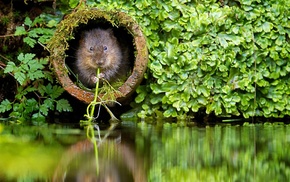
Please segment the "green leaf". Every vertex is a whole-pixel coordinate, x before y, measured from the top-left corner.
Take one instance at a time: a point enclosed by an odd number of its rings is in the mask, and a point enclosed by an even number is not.
[[[42,71],[41,70],[37,70],[33,72],[29,71],[27,75],[30,80],[35,80],[40,78],[44,78],[45,77]]]
[[[20,53],[17,58],[18,60],[22,62],[25,58],[23,53]]]
[[[178,24],[177,25],[175,21],[168,20],[168,19],[164,21],[164,26],[163,27],[164,31],[169,32],[173,29],[180,30],[181,28]]]
[[[58,23],[59,22],[55,20],[54,19],[50,20],[47,24],[47,27],[52,28],[52,27],[56,27],[56,26]]]
[[[37,60],[33,60],[29,62],[28,61],[29,68],[31,72],[38,71],[36,70],[41,70],[45,67]]]
[[[144,100],[147,93],[146,92],[142,92],[140,93],[139,93],[135,99],[136,104],[137,103],[140,103]]]
[[[37,41],[29,37],[26,37],[22,40],[26,43],[32,48],[35,46],[36,42]]]
[[[177,115],[176,109],[175,109],[172,107],[168,108],[170,109],[165,110],[164,114],[163,112],[164,117],[176,117]]]
[[[54,107],[54,103],[52,99],[50,98],[48,98],[44,100],[43,105],[44,105],[51,110],[53,110],[55,106]]]
[[[59,97],[64,91],[65,90],[61,87],[56,85],[53,86],[49,83],[46,87],[45,85],[45,89],[44,89],[47,94],[50,95],[52,99],[55,99]]]
[[[64,89],[60,86],[55,85],[54,87],[53,85],[52,93],[51,94],[51,98],[55,99],[59,97],[64,91]]]
[[[39,106],[37,102],[34,98],[30,98],[32,99],[26,99],[28,100],[24,103],[26,104],[25,107],[25,112],[27,113],[31,113],[36,110],[37,110]]]
[[[33,123],[34,122],[38,122],[36,124],[40,123],[41,121],[42,123],[45,122],[45,118],[46,120],[45,116],[44,116],[40,113],[34,113],[32,116]]]
[[[154,73],[158,75],[160,75],[164,72],[164,68],[163,70],[162,66],[159,61],[155,61],[153,62],[152,62],[150,66],[153,71],[154,69]]]
[[[285,41],[285,36],[280,36],[276,39],[275,44],[281,46]]]
[[[0,105],[0,113],[3,113],[12,109],[12,103],[7,99],[6,99],[2,101]]]
[[[48,110],[49,112],[47,105],[46,104],[42,104],[41,106],[40,104],[39,111],[45,116],[49,115],[48,114]]]
[[[16,30],[14,34],[16,36],[24,35],[28,34],[28,33],[23,26],[19,26],[15,28],[17,29]]]
[[[16,80],[21,84],[19,85],[23,85],[25,82],[27,78],[25,74],[21,72],[15,72],[14,76]]]
[[[272,23],[266,22],[262,24],[262,28],[264,31],[265,32],[270,32],[272,28]]]
[[[228,47],[228,44],[226,40],[223,36],[219,36],[218,39],[219,42],[222,47],[224,48]]]
[[[26,17],[24,21],[24,24],[30,27],[32,23],[31,19],[28,17]]]
[[[37,34],[42,34],[43,32],[43,30],[39,28],[36,28],[32,29],[32,30],[28,32],[28,37],[33,38],[37,38],[40,36]]]
[[[17,68],[14,62],[8,62],[6,67],[4,71],[4,73],[15,72],[13,71],[17,70],[18,66]]]
[[[69,0],[69,4],[70,8],[75,8],[78,4],[79,2],[80,4],[79,0]]]
[[[56,102],[56,107],[57,111],[62,112],[62,111],[71,112],[72,110],[72,108],[69,103],[66,99],[61,99],[57,101]]]

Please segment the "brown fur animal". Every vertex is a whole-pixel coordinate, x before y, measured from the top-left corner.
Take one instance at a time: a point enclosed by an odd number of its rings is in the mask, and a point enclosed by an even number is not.
[[[109,82],[113,82],[117,79],[126,76],[130,68],[129,63],[129,58],[128,49],[120,43],[114,35],[112,29],[105,29],[95,28],[95,29],[84,31],[81,37],[80,41],[79,46],[76,53],[77,60],[76,61],[76,68],[79,80],[87,87],[91,88],[95,86],[96,82],[100,79],[104,79]],[[98,68],[100,68],[100,73],[98,78],[96,74]]]

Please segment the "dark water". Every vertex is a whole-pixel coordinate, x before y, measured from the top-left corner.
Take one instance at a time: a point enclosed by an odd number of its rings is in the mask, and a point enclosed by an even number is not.
[[[250,124],[246,123],[242,125],[221,125],[202,127],[184,127],[177,124],[158,124],[152,125],[141,122],[137,123],[124,121],[119,127],[109,133],[105,129],[101,129],[101,136],[103,140],[99,143],[97,163],[95,156],[95,151],[91,141],[87,140],[86,131],[69,126],[52,125],[46,126],[0,125],[0,181],[132,181],[262,181],[290,181],[290,126],[282,124]]]

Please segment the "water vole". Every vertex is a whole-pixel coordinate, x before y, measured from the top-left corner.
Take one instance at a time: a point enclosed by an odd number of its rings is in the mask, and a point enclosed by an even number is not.
[[[99,77],[108,81],[109,82],[113,82],[117,79],[124,77],[128,72],[130,68],[129,63],[129,57],[128,48],[120,43],[114,35],[112,29],[106,29],[96,28],[91,30],[85,31],[82,33],[78,48],[76,54],[76,70],[78,75],[78,79],[87,87],[91,88],[94,87],[98,79],[96,74],[97,68],[100,68],[100,73]]]

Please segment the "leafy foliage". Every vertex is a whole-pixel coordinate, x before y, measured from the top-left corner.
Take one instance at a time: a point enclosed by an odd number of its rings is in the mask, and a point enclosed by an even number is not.
[[[100,2],[99,7],[116,8],[124,9],[138,20],[147,38],[150,55],[149,71],[147,76],[147,84],[138,88],[135,108],[140,104],[138,117],[158,116],[171,117],[177,118],[192,115],[204,108],[207,114],[213,113],[218,116],[237,116],[241,115],[247,118],[253,116],[276,117],[282,117],[290,114],[289,86],[290,46],[290,29],[289,25],[290,5],[289,0],[269,1],[243,0],[237,1],[175,1],[137,1],[130,5],[123,3],[117,5],[109,0]]]
[[[149,161],[148,181],[185,181],[183,182],[197,181],[266,181],[270,179],[274,181],[289,181],[290,168],[287,164],[289,160],[288,154],[290,151],[286,137],[289,130],[289,125],[273,124],[258,124],[254,125],[246,123],[242,126],[220,125],[205,128],[195,127],[183,127],[185,123],[170,124],[158,125],[149,125],[144,122],[138,126],[142,132],[136,134],[136,141],[137,151],[141,152],[145,161]]]
[[[20,85],[17,90],[17,93],[15,97],[15,100],[11,102],[7,99],[3,100],[0,105],[0,112],[6,112],[11,110],[10,116],[22,121],[28,121],[31,117],[35,120],[43,121],[49,112],[49,110],[53,110],[55,109],[60,112],[65,111],[72,111],[71,107],[67,100],[63,99],[58,99],[64,91],[62,87],[56,85],[52,86],[53,81],[52,76],[50,71],[43,70],[48,63],[48,58],[34,59],[35,55],[30,53],[25,54],[21,53],[18,57],[20,64],[16,66],[14,62],[8,62],[6,69],[5,68],[4,73],[12,73]],[[38,96],[38,100],[29,95],[33,93]],[[48,84],[44,84],[44,80],[48,80],[50,82]]]
[[[213,113],[218,116],[242,116],[247,118],[253,116],[276,117],[282,117],[290,114],[289,86],[290,56],[290,29],[289,25],[290,9],[289,0],[267,1],[248,0],[232,1],[225,1],[203,0],[199,1],[185,0],[179,1],[175,0],[169,1],[162,0],[157,2],[152,0],[138,1],[86,0],[87,6],[108,10],[118,10],[126,12],[140,24],[147,39],[150,56],[150,61],[146,75],[147,83],[137,89],[137,96],[133,104],[134,112],[138,112],[138,116],[143,118],[150,116],[157,117],[183,118],[194,115],[201,110],[205,110],[207,114]],[[24,36],[23,41],[33,48],[38,43],[45,44],[53,34],[55,25],[60,21],[61,16],[53,17],[48,14],[43,14],[33,20],[26,18],[22,26],[16,28],[15,35]],[[29,54],[23,54],[18,57],[20,67],[15,63],[9,63],[6,72],[12,72],[19,83],[29,87],[21,89],[27,94],[35,91],[35,86],[27,86],[37,82],[40,86],[43,83],[36,80],[49,79],[40,73],[43,58],[36,59]],[[60,11],[66,11],[70,8],[78,7],[77,1],[71,0],[66,2],[58,0]],[[38,60],[36,65],[32,65],[33,61],[28,61],[28,59]],[[1,102],[6,107],[2,111],[8,110],[6,101]],[[29,74],[31,69],[35,69],[38,73]],[[35,100],[31,100],[26,104],[39,103]],[[72,28],[81,22],[72,22]],[[46,113],[47,109],[43,108],[41,114]],[[63,100],[57,106],[63,106]],[[70,40],[74,35],[67,35]],[[50,81],[52,88],[56,85]],[[46,94],[52,99],[51,93]],[[62,111],[68,110],[56,107]],[[45,103],[50,104],[47,100]]]
[[[42,44],[48,43],[47,42],[53,34],[54,33],[54,29],[52,29],[57,23],[58,22],[54,19],[50,20],[49,21],[47,24],[48,27],[37,27],[36,25],[43,23],[45,23],[44,21],[45,15],[41,15],[33,20],[33,21],[28,17],[25,18],[24,23],[25,26],[28,27],[26,30],[24,26],[22,26],[16,27],[16,30],[14,34],[17,36],[23,35],[27,36],[22,40],[26,43],[31,47],[33,48],[37,42],[38,42]]]
[[[0,113],[9,112],[9,116],[19,121],[29,121],[33,118],[33,121],[44,121],[46,116],[48,116],[49,112],[55,110],[59,112],[68,111],[72,111],[72,108],[66,99],[61,98],[62,93],[65,92],[63,88],[55,83],[52,72],[48,69],[49,61],[46,56],[39,58],[33,53],[26,53],[20,52],[17,57],[17,60],[13,61],[8,61],[4,70],[4,74],[12,74],[18,83],[17,86],[17,91],[13,100],[4,99],[0,104]],[[33,20],[33,21],[28,17],[25,18],[23,26],[17,27],[14,36],[24,36],[23,41],[32,48],[36,47],[37,43],[44,45],[52,36],[59,18],[50,18],[49,15],[43,14]]]

